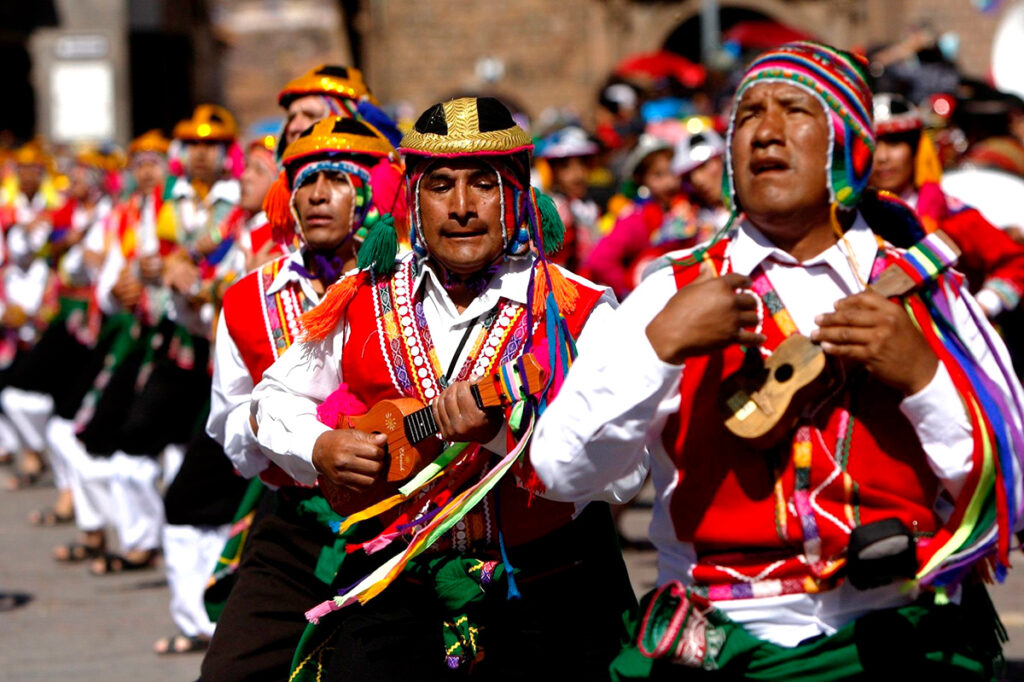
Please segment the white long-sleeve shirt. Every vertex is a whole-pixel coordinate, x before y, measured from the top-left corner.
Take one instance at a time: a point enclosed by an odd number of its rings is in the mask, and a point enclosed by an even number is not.
[[[345,380],[341,372],[342,351],[350,331],[344,321],[332,336],[318,343],[296,343],[265,373],[262,381],[253,392],[253,404],[259,427],[258,441],[270,458],[300,483],[312,484],[318,476],[311,459],[317,438],[330,429],[316,419],[316,407]],[[423,302],[423,312],[443,370],[447,370],[460,341],[468,327],[479,327],[482,316],[496,305],[500,298],[526,304],[532,260],[523,259],[506,262],[493,277],[490,287],[460,313],[431,268],[423,267],[413,286]],[[588,498],[622,502],[636,495],[646,476],[646,468],[629,471],[624,478],[609,481]],[[592,325],[605,329],[616,305],[614,295],[606,289],[592,311],[577,343],[578,349],[583,352],[597,341],[590,330]],[[483,445],[492,452],[505,452],[504,434],[500,433],[492,442]],[[461,367],[470,352],[468,343],[455,361]]]
[[[19,339],[26,344],[35,340],[38,334],[32,318],[40,311],[50,274],[50,267],[47,261],[38,257],[38,253],[46,243],[52,228],[49,222],[41,225],[31,225],[48,206],[43,192],[37,192],[31,200],[20,192],[14,199],[16,223],[10,227],[3,245],[4,265],[2,273],[4,301],[0,305],[0,312],[6,309],[6,305],[18,305],[27,315],[29,320],[17,330]]]
[[[104,196],[90,209],[84,209],[79,205],[73,212],[71,229],[76,232],[84,232],[82,239],[68,249],[61,258],[58,267],[62,279],[74,286],[85,286],[95,283],[102,269],[89,264],[87,254],[92,253],[103,254],[106,247],[107,218],[112,208],[112,203],[109,197]]]
[[[214,356],[210,412],[206,427],[207,434],[224,447],[225,453],[242,476],[248,478],[255,477],[269,465],[269,460],[260,449],[250,423],[250,406],[254,385],[248,369],[236,344],[230,335],[224,314],[218,319]],[[289,286],[299,286],[308,301],[317,304],[320,298],[310,281],[288,266],[292,263],[303,264],[303,251],[296,251],[290,255],[267,290],[267,294],[273,294]]]
[[[678,290],[672,269],[667,266],[653,271],[605,324],[604,333],[595,333],[594,343],[583,349],[558,397],[540,420],[531,454],[534,467],[550,493],[568,501],[586,495],[635,468],[644,466],[647,449],[656,495],[649,537],[658,549],[659,585],[677,579],[689,585],[697,557],[693,545],[677,540],[669,506],[679,475],[660,438],[668,417],[680,410],[680,366],[661,362],[646,337],[646,327]],[[726,252],[734,271],[748,276],[760,264],[803,335],[815,330],[815,316],[832,311],[836,301],[863,289],[860,282],[868,280],[877,247],[875,237],[860,216],[844,240],[853,251],[850,259],[842,241],[799,266],[747,221],[740,226]],[[830,592],[716,602],[716,606],[757,636],[788,647],[810,637],[831,633],[867,611],[906,604],[917,595],[898,584],[861,592],[846,583]],[[942,366],[925,389],[904,399],[899,408],[914,427],[932,470],[946,489],[956,495],[969,472],[973,447],[970,424],[947,371]],[[967,309],[977,306],[966,292],[953,308],[954,324],[986,371],[1008,394],[1020,395],[1020,384],[1007,386]],[[1007,364],[1005,348],[998,348]]]

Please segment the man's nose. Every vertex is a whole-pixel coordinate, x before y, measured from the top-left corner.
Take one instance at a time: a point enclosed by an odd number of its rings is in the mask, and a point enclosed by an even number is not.
[[[315,204],[326,203],[329,199],[329,195],[330,187],[323,173],[319,173],[314,181],[310,195],[310,202]]]
[[[472,200],[468,188],[468,183],[459,181],[455,183],[451,196],[451,203],[449,208],[450,216],[461,221],[467,219],[473,212]]]
[[[783,143],[785,139],[784,130],[784,113],[781,107],[769,105],[764,112],[759,121],[755,131],[754,140],[755,145],[763,146],[774,143]]]
[[[290,121],[286,127],[285,134],[287,138],[292,139],[296,137],[308,127],[308,121],[305,117],[297,116]]]

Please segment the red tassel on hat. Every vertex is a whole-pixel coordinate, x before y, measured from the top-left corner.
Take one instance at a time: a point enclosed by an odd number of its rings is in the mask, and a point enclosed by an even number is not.
[[[271,227],[274,241],[283,244],[289,244],[294,238],[295,229],[294,218],[291,211],[291,193],[286,174],[282,171],[269,189],[264,199],[263,208]]]

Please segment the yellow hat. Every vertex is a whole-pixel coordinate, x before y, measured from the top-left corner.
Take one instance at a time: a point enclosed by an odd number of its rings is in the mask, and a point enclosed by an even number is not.
[[[223,107],[210,104],[202,104],[197,106],[191,118],[183,120],[176,125],[173,132],[173,137],[178,140],[191,141],[233,142],[237,136],[237,128],[234,117]]]
[[[168,151],[170,141],[157,129],[152,129],[136,138],[130,143],[129,150],[129,154],[135,154],[145,152],[151,152],[165,155]]]
[[[303,133],[285,149],[282,158],[282,163],[287,166],[301,158],[314,155],[334,153],[358,154],[377,157],[385,157],[395,154],[396,150],[376,127],[366,122],[346,117],[330,117],[317,122]]]
[[[282,107],[286,107],[296,98],[308,95],[318,94],[354,100],[368,100],[377,103],[366,85],[360,70],[353,67],[323,64],[289,82],[279,93],[278,102]]]
[[[15,163],[19,165],[38,165],[48,167],[52,166],[52,158],[46,151],[41,143],[37,139],[27,143],[16,150],[13,155]]]

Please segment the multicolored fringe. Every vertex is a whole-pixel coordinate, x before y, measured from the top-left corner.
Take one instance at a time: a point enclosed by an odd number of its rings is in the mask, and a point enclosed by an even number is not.
[[[914,281],[915,287],[919,287],[926,282],[934,279],[944,270],[956,263],[959,256],[937,232],[929,234],[906,251],[895,263],[903,271]]]
[[[259,501],[266,489],[259,479],[253,479],[248,486],[231,525],[228,538],[211,575],[208,579],[204,594],[204,606],[211,621],[217,622],[225,606],[228,594],[236,581],[235,577],[240,566],[242,550],[247,539]]]
[[[357,602],[366,603],[379,594],[398,577],[412,559],[429,547],[461,519],[487,495],[526,450],[532,436],[535,419],[534,411],[519,409],[526,413],[527,421],[524,435],[517,445],[478,482],[453,498],[445,507],[435,514],[428,524],[414,536],[409,545],[404,551],[385,563],[344,593],[305,612],[309,621],[315,623],[328,614]]]
[[[1005,396],[964,343],[952,322],[951,305],[958,297],[959,283],[955,276],[947,274],[919,294],[905,299],[904,307],[948,372],[962,400],[971,424],[974,440],[971,470],[948,521],[933,538],[920,541],[918,548],[919,570],[916,578],[923,584],[939,587],[958,584],[978,561],[994,562],[996,579],[1002,581],[1008,568],[1011,533],[1023,511],[1020,483],[1024,462],[1024,434],[1020,431],[1024,418],[1024,399],[1016,389],[1016,376],[999,351],[981,316],[967,306],[1012,395]]]

